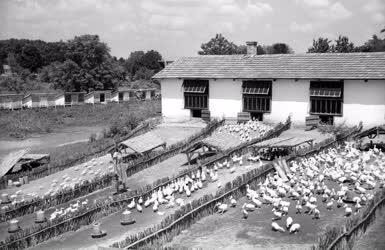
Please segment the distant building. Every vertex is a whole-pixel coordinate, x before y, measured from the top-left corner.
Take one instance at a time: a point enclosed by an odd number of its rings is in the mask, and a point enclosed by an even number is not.
[[[9,109],[13,110],[22,108],[22,106],[23,94],[0,94],[0,109]]]
[[[319,116],[320,120],[336,123],[358,124],[361,120],[365,125],[379,125],[385,123],[385,52],[361,53],[286,54],[266,55],[256,55],[256,42],[247,43],[249,53],[245,55],[208,55],[180,58],[154,76],[161,84],[162,112],[165,117],[201,117],[203,110],[210,113],[211,117],[222,117],[235,119],[245,113],[259,119],[274,122],[284,121],[290,114],[295,123],[304,123],[307,116],[312,115]]]
[[[22,106],[26,108],[35,108],[40,107],[40,108],[44,107],[55,106],[55,99],[57,94],[55,93],[30,93],[23,98],[22,102]]]
[[[119,87],[118,89],[111,93],[111,101],[114,102],[122,102],[129,101],[130,99],[130,92],[134,91],[133,90],[129,88],[125,87]]]
[[[111,102],[111,90],[98,90],[96,91],[92,91],[85,95],[85,103],[94,104],[99,104],[97,103],[105,104],[109,102]]]
[[[70,106],[74,105],[83,104],[85,103],[85,98],[86,92],[66,92],[64,93],[58,94],[55,98],[55,105],[58,106]]]

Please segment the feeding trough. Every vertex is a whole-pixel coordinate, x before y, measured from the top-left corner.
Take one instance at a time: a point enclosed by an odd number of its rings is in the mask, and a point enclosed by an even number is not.
[[[135,221],[131,216],[131,212],[129,210],[125,210],[122,214],[121,219],[121,225],[129,225],[135,223]]]
[[[9,194],[4,193],[3,195],[2,193],[1,200],[1,204],[8,204],[12,201],[9,199]]]
[[[10,221],[9,222],[8,232],[10,233],[13,233],[19,231],[21,229],[19,225],[19,221],[15,219],[14,219]]]
[[[35,223],[43,223],[48,219],[46,219],[44,211],[40,210],[38,211],[36,211],[35,214]]]
[[[95,222],[92,227],[93,227],[93,231],[91,235],[92,238],[100,238],[105,236],[108,234],[105,231],[100,229],[100,223],[96,222]]]

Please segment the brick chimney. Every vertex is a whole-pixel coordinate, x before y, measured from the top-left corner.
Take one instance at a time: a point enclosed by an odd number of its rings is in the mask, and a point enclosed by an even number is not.
[[[246,42],[247,50],[247,54],[250,55],[257,55],[257,42],[255,41],[248,41]]]

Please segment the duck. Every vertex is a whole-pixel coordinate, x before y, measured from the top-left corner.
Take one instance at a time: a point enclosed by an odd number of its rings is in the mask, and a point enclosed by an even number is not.
[[[232,197],[234,196],[230,196],[230,201],[231,207],[236,207],[237,201]]]
[[[142,211],[142,206],[140,204],[136,204],[136,208],[138,212],[142,213],[143,209]]]
[[[285,232],[285,229],[282,227],[277,224],[279,223],[273,222],[272,221],[271,227],[272,225],[272,230],[274,231]]]
[[[297,201],[296,210],[297,215],[299,212],[299,215],[302,211],[302,204],[301,206],[300,201]]]
[[[345,216],[347,217],[351,215],[352,214],[352,210],[350,206],[349,208],[349,206],[345,204],[344,206],[345,210]]]
[[[243,203],[245,204],[241,207],[244,209],[246,209],[246,211],[254,211],[256,208],[254,204],[247,203]]]
[[[218,209],[218,213],[221,214],[225,213],[228,209],[228,205],[223,203],[219,203],[221,202],[217,203],[215,207],[219,208]]]
[[[143,198],[141,196],[138,201],[139,204],[141,205],[143,202]]]
[[[242,210],[243,218],[246,219],[248,218],[248,213],[243,207]]]
[[[298,232],[300,228],[300,224],[296,223],[292,225],[289,230],[290,234]]]
[[[290,217],[289,216],[286,220],[286,227],[289,228],[290,228],[293,222],[293,219]]]
[[[326,204],[326,208],[329,210],[331,210],[333,206],[333,201],[334,199],[333,198],[330,200],[331,201]]]
[[[130,209],[133,209],[134,208],[136,204],[134,199],[132,199],[131,203],[126,206]]]

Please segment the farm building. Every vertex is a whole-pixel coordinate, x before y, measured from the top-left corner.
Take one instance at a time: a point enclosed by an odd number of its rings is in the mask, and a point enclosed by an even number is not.
[[[15,110],[13,109],[18,109],[22,108],[22,100],[24,95],[22,94],[0,94],[0,109],[10,109]]]
[[[73,105],[82,104],[85,102],[85,98],[86,92],[66,92],[64,93],[58,94],[55,98],[55,105],[58,106],[64,106]]]
[[[27,108],[44,107],[54,106],[55,104],[55,98],[57,94],[55,93],[31,93],[27,95],[22,99],[22,106]]]
[[[132,89],[125,87],[119,87],[117,90],[111,93],[111,101],[114,102],[120,102],[129,101],[130,99],[130,94],[132,91]]]
[[[85,95],[85,103],[95,104],[100,103],[104,104],[110,102],[111,102],[111,90],[99,90],[95,91],[92,91]]]
[[[385,118],[385,52],[367,53],[345,53],[299,54],[256,55],[257,42],[247,42],[247,55],[210,55],[180,58],[153,77],[161,82],[162,108],[163,115],[167,117],[200,117],[203,109],[209,111],[212,117],[236,118],[245,114],[266,121],[276,122],[285,120],[288,116],[292,114],[292,121],[298,124],[305,123],[306,116],[317,115],[321,120],[336,123],[358,124],[362,120],[366,126],[384,124]]]

